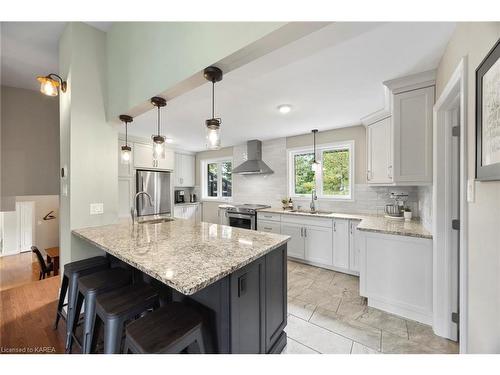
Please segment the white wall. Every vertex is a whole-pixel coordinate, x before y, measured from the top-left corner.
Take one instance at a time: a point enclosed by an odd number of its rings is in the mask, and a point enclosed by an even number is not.
[[[24,196],[16,197],[16,202],[23,202],[25,201],[34,202],[34,218],[35,226],[33,229],[33,245],[37,246],[42,252],[47,248],[59,245],[59,196],[55,195],[47,195],[45,196]],[[18,244],[17,211],[6,212],[0,213],[3,217],[3,247],[0,251],[1,255],[14,254],[18,252]],[[53,215],[57,218],[50,220],[43,220],[43,217],[51,211],[54,211]]]
[[[468,204],[469,225],[468,236],[468,250],[469,256],[468,275],[469,289],[468,326],[469,334],[467,351],[473,353],[500,353],[500,233],[498,221],[500,214],[500,181],[493,182],[475,182],[475,201]],[[467,105],[468,169],[469,178],[474,179],[475,172],[475,70],[486,55],[500,37],[500,22],[495,22],[483,23],[459,23],[448,45],[437,70],[437,97],[439,97],[456,67],[463,56],[468,56],[468,96],[466,100]]]
[[[1,125],[2,141],[1,146],[2,176],[1,180],[3,194],[13,197],[24,195],[59,195],[59,107],[57,98],[44,96],[38,91],[2,86],[1,91]]]

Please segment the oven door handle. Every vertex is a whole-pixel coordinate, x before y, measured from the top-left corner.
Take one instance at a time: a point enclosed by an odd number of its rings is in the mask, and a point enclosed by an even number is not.
[[[247,219],[251,220],[254,215],[248,215],[244,214],[232,213],[228,212],[228,217],[230,218]]]

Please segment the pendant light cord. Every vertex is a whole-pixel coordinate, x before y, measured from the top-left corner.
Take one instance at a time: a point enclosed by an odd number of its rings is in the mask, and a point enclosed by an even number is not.
[[[214,118],[214,114],[215,100],[215,81],[212,81],[212,118]]]
[[[126,134],[125,133],[126,142],[126,146],[128,146],[128,122],[125,122]]]
[[[160,132],[160,120],[161,122],[160,113],[160,106],[156,107],[158,108],[158,134],[156,135],[160,136],[161,135]]]
[[[314,148],[313,153],[314,151],[313,160],[314,164],[316,161],[316,132],[313,132],[313,144]]]

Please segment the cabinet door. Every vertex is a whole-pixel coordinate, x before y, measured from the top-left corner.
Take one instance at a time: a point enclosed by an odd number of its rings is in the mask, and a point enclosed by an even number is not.
[[[328,265],[332,265],[333,261],[332,231],[332,228],[317,227],[311,226],[307,226],[304,228],[305,248],[305,259],[312,262]]]
[[[144,168],[151,169],[155,168],[155,164],[153,158],[153,152],[152,145],[148,145],[139,143],[134,143],[133,148],[133,160],[135,168]]]
[[[262,257],[232,274],[231,275],[231,322],[232,352],[244,354],[256,354],[265,352],[265,262],[265,258]]]
[[[165,159],[159,159],[157,162],[157,167],[158,169],[167,170],[174,170],[175,164],[175,158],[174,151],[170,149],[166,149],[165,152]]]
[[[349,246],[350,250],[349,255],[349,269],[353,271],[359,272],[359,259],[360,255],[358,235],[357,227],[360,221],[352,220],[350,222],[350,233]]]
[[[424,88],[393,95],[394,172],[394,180],[397,182],[432,182],[432,140],[433,124],[434,86]]]
[[[183,154],[181,160],[182,166],[181,171],[182,169],[182,186],[189,187],[193,187],[195,184],[195,171],[194,173],[195,166],[195,158],[193,155],[189,155]]]
[[[134,186],[133,179],[131,178],[119,178],[118,181],[119,206],[119,210],[118,214],[120,218],[125,217],[130,217],[131,208],[133,207]]]
[[[181,219],[183,218],[183,207],[181,206],[174,206],[174,218]]]
[[[202,206],[203,205],[200,204],[196,205],[195,221],[196,223],[200,223],[202,220]]]
[[[176,153],[175,152],[174,158],[175,158],[174,179],[174,186],[177,187],[183,187],[182,182],[182,154]]]
[[[299,224],[283,223],[281,225],[281,234],[287,235],[291,237],[290,241],[287,243],[288,251],[288,256],[301,259],[305,259],[305,243],[304,238],[302,234],[304,229],[302,225]]]
[[[339,219],[333,219],[333,266],[348,269],[349,267],[349,220]]]
[[[271,233],[275,233],[280,234],[281,232],[281,226],[279,222],[272,221],[258,220],[257,223],[257,230],[259,231]]]
[[[118,150],[118,176],[121,177],[132,177],[133,173],[133,159],[134,161],[133,155],[131,155],[131,159],[128,164],[123,164],[121,161],[121,146],[125,144],[124,143],[125,141],[120,139],[119,141]]]
[[[186,206],[186,218],[191,220],[195,220],[197,206],[193,205],[188,205],[190,206]]]
[[[392,182],[392,171],[391,124],[391,118],[389,117],[367,126],[367,152],[368,158],[367,162],[368,166],[367,175],[367,183],[385,183]]]

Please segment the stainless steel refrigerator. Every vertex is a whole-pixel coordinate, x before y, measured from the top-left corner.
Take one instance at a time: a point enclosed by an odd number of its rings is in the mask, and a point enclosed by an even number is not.
[[[148,199],[145,194],[141,194],[136,198],[137,216],[156,215],[168,215],[172,216],[172,199],[171,172],[158,171],[138,170],[136,172],[136,192],[146,191],[151,196],[152,202],[151,206]]]

